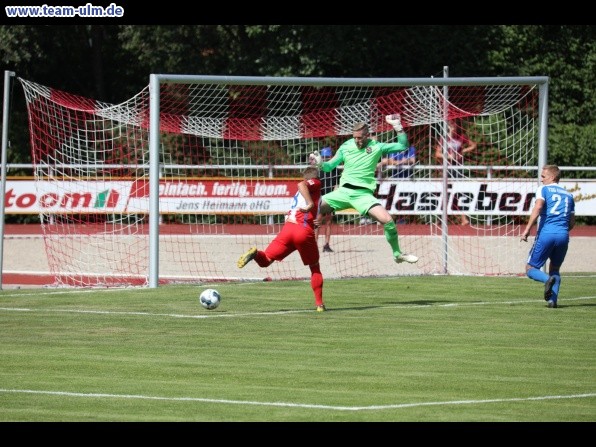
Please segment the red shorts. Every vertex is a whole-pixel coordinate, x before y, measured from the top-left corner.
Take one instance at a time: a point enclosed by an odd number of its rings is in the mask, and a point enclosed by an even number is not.
[[[265,250],[265,254],[271,259],[278,261],[285,259],[288,255],[297,250],[300,255],[304,265],[312,265],[318,263],[319,259],[319,252],[313,229],[309,227],[304,227],[290,222],[286,222],[279,233],[271,242]]]

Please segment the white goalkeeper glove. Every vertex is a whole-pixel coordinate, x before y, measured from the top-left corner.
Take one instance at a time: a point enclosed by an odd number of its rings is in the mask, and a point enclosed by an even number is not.
[[[320,151],[315,151],[309,155],[309,164],[314,165],[318,167],[320,167],[322,163],[322,157],[319,152]]]
[[[394,129],[394,130],[398,132],[403,132],[403,127],[401,121],[400,115],[398,114],[392,114],[390,115],[386,115],[385,119],[387,123],[391,125]]]

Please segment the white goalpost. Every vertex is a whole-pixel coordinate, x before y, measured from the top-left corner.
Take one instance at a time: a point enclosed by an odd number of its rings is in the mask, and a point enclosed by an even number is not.
[[[311,152],[328,146],[334,151],[350,136],[353,123],[365,121],[378,141],[395,141],[395,133],[383,117],[398,112],[417,158],[409,178],[395,177],[388,165],[379,166],[376,196],[395,218],[402,248],[421,257],[417,265],[395,265],[381,226],[369,223],[350,209],[334,216],[332,236],[333,253],[321,253],[321,268],[326,278],[451,274],[476,275],[517,275],[523,273],[523,255],[519,255],[520,220],[529,213],[540,169],[546,159],[548,77],[481,78],[298,78],[162,75],[153,74],[147,87],[123,104],[109,104],[63,92],[18,77],[27,101],[36,197],[20,196],[13,190],[14,200],[39,213],[46,255],[57,286],[139,285],[153,287],[163,283],[304,279],[310,275],[297,254],[264,270],[252,263],[239,270],[235,260],[252,245],[263,249],[280,230],[291,198]],[[449,159],[451,133],[473,148],[462,157]]]

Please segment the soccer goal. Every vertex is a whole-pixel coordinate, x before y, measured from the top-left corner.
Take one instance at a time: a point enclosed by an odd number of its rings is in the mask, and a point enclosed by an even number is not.
[[[169,282],[203,282],[275,279],[307,279],[310,274],[297,253],[263,271],[254,262],[239,270],[235,260],[252,245],[263,250],[280,229],[310,152],[329,146],[333,152],[350,136],[355,122],[367,122],[377,141],[394,141],[396,134],[383,117],[399,112],[416,157],[407,176],[397,173],[397,165],[379,164],[377,198],[396,219],[402,250],[420,257],[417,265],[394,264],[382,227],[349,209],[334,216],[331,241],[334,252],[321,253],[321,268],[326,278],[446,274],[483,275],[516,275],[522,273],[526,254],[519,254],[520,219],[529,214],[540,167],[546,159],[547,78],[431,78],[393,79],[240,77],[151,75],[148,87],[121,104],[109,104],[58,90],[19,78],[26,96],[37,195],[31,205],[39,209],[48,264],[59,285],[80,286],[137,284],[153,287]]]

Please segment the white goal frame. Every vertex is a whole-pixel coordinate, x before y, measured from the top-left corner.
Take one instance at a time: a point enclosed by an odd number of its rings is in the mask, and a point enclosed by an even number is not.
[[[80,180],[76,174],[71,176],[69,169],[94,172],[94,161],[101,160],[102,168],[126,169],[129,165],[143,171],[141,182],[145,184],[143,203],[129,213],[141,215],[146,233],[133,233],[140,236],[130,270],[120,270],[120,258],[110,258],[111,254],[129,254],[118,245],[113,251],[109,231],[97,247],[107,247],[105,263],[99,264],[81,249],[66,264],[52,253],[60,238],[44,224],[53,223],[54,210],[40,212],[46,250],[53,263],[49,272],[64,274],[65,279],[56,282],[87,286],[95,283],[85,278],[86,272],[104,280],[101,285],[123,276],[129,278],[129,272],[151,289],[166,281],[213,280],[259,280],[258,269],[244,269],[241,275],[230,277],[227,268],[229,261],[211,260],[211,253],[218,248],[216,234],[235,237],[238,250],[261,244],[279,229],[283,197],[276,195],[277,204],[271,212],[254,212],[255,220],[239,221],[266,226],[266,232],[257,237],[224,229],[222,223],[236,225],[235,220],[187,220],[182,224],[203,225],[195,234],[207,236],[205,245],[185,247],[187,242],[159,243],[169,236],[162,225],[173,222],[167,199],[160,204],[159,193],[163,175],[176,175],[174,169],[190,171],[199,168],[199,176],[231,170],[222,177],[234,179],[239,169],[248,169],[245,181],[252,182],[251,169],[269,169],[264,178],[258,173],[253,179],[274,178],[273,171],[283,172],[279,181],[287,186],[288,174],[294,181],[306,162],[305,155],[324,144],[338,147],[349,135],[354,120],[370,120],[371,130],[380,141],[391,141],[392,131],[384,128],[383,114],[399,111],[412,144],[422,148],[427,161],[420,159],[412,169],[416,174],[410,183],[390,178],[389,168],[377,176],[378,197],[397,219],[418,224],[404,227],[406,249],[428,251],[427,264],[414,269],[401,269],[399,274],[517,274],[518,269],[508,263],[505,253],[519,250],[511,244],[519,232],[519,218],[527,212],[534,185],[539,186],[541,169],[546,164],[548,152],[548,77],[471,77],[449,78],[445,68],[442,78],[351,78],[208,76],[150,74],[148,85],[138,95],[121,104],[108,104],[63,92],[19,78],[26,91],[28,110],[31,102],[41,98],[69,113],[72,109],[90,115],[92,122],[107,122],[109,133],[113,123],[143,130],[140,136],[134,135],[132,146],[117,139],[115,146],[94,137],[87,139],[87,128],[82,129],[79,147],[67,140],[59,148],[63,157],[53,164],[42,160],[41,170],[37,157],[41,148],[55,149],[45,142],[62,133],[49,113],[42,124],[54,125],[54,130],[41,136],[32,132],[32,155],[36,182],[40,173],[53,174],[63,168],[71,179]],[[358,214],[349,210],[339,213],[337,255],[325,257],[330,277],[373,276],[394,275],[393,270],[384,268],[381,273],[368,245],[361,257],[362,247],[369,241],[383,241],[382,233],[357,221]],[[187,92],[225,91],[224,98],[246,91],[255,92],[256,105],[261,106],[259,93],[268,92],[273,103],[270,117],[265,108],[252,110],[234,109],[251,118],[245,122],[230,121],[235,134],[221,134],[211,128],[211,123],[222,118],[220,107],[215,115],[209,115],[210,102],[199,96],[185,96]],[[230,148],[215,153],[212,164],[199,157],[174,159],[169,135],[197,136],[209,140],[205,144],[218,150],[217,141],[212,147],[210,140],[256,141],[264,143],[247,147],[262,155],[253,159],[242,145],[231,147],[235,151],[240,147],[240,159],[229,158]],[[471,138],[480,137],[482,150],[475,151],[465,164],[459,163],[448,167],[446,161],[434,163],[433,156],[446,155],[447,123],[454,119],[459,120],[460,131],[472,130]],[[4,228],[10,88],[16,73],[5,71],[4,86],[0,204],[0,273],[3,265]],[[141,152],[136,165],[111,163],[111,157],[93,158],[96,151],[128,147]],[[484,199],[486,184],[501,188],[502,193],[489,192],[495,198],[521,193],[527,200],[513,211],[508,208],[509,203],[492,208],[497,199]],[[301,278],[299,261],[276,265],[270,275],[280,279]],[[469,212],[475,226],[463,234],[461,228],[449,226]],[[465,202],[469,184],[477,188],[473,193],[478,201],[474,208],[453,208]],[[173,260],[167,257],[177,256],[175,262],[185,262],[160,274],[160,249],[163,263]],[[293,96],[296,92],[308,95],[304,110],[294,108]],[[426,194],[440,196],[436,205],[417,201]],[[77,159],[71,151],[89,147],[88,158]],[[311,93],[323,91],[338,95],[336,102],[327,103],[327,96]],[[190,100],[179,110],[172,107],[172,100]],[[74,250],[80,249],[80,232],[70,241]],[[266,150],[276,144],[283,156],[270,155]],[[512,189],[500,179],[515,181],[520,177],[523,181]],[[171,117],[190,127],[172,128]],[[453,174],[467,174],[463,181],[450,181]],[[289,105],[287,115],[280,115],[279,103]],[[425,231],[431,227],[430,239],[413,232],[406,231]],[[79,262],[89,269],[71,270],[71,265]],[[207,117],[201,130],[196,125],[203,115]],[[194,150],[200,149],[201,141],[191,140]],[[206,266],[209,276],[193,266]],[[51,95],[55,93],[66,101],[55,101]],[[253,124],[262,126],[257,134],[253,133]],[[490,236],[490,245],[484,245],[483,236]],[[295,150],[294,141],[302,141],[299,150]],[[86,104],[94,104],[95,109],[89,111]],[[483,200],[493,201],[486,209]],[[186,106],[194,108],[188,116]],[[73,97],[77,105],[69,107]],[[210,211],[196,214],[214,215]],[[180,97],[171,92],[182,92]],[[349,272],[342,266],[351,266]]]
[[[164,84],[202,84],[304,86],[373,86],[377,87],[388,86],[394,87],[419,86],[440,86],[444,87],[457,86],[514,85],[538,85],[539,91],[538,117],[539,146],[537,179],[539,183],[540,170],[547,160],[548,87],[549,77],[476,77],[436,78],[327,78],[305,77],[258,77],[236,76],[207,76],[151,74],[150,79],[150,181],[149,248],[149,288],[157,288],[159,280],[159,171],[160,125],[160,87]],[[445,225],[443,235],[444,253],[447,253],[447,231]],[[447,209],[443,207],[443,221],[446,221]],[[447,272],[448,259],[445,254],[444,268]],[[446,184],[447,172],[444,168],[443,175]]]

